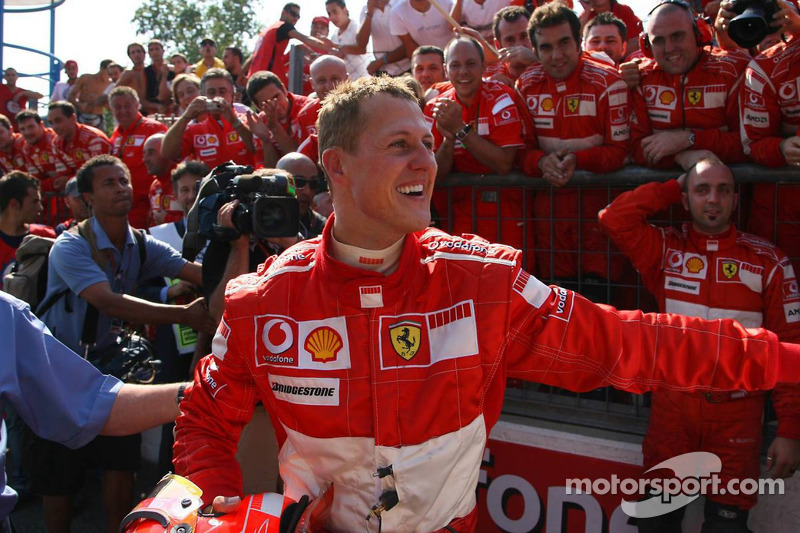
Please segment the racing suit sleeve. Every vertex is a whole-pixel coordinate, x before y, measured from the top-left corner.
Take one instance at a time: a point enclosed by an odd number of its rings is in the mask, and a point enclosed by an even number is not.
[[[742,162],[744,158],[741,136],[739,132],[739,101],[741,90],[741,82],[737,81],[729,91],[726,102],[726,130],[718,128],[692,129],[696,137],[695,144],[692,150],[707,150],[712,152],[727,164]]]
[[[800,294],[798,294],[797,280],[791,264],[786,257],[782,255],[780,263],[776,265],[764,291],[764,326],[777,334],[782,341],[789,342],[800,342],[800,321],[788,322],[798,315],[791,312],[800,309]],[[800,440],[800,384],[779,383],[772,392],[772,401],[778,420],[777,436]]]
[[[648,183],[620,195],[609,205],[599,213],[600,226],[624,254],[629,258],[636,269],[643,277],[646,286],[655,294],[656,282],[660,277],[665,241],[664,229],[653,226],[647,222],[647,217],[671,206],[680,199],[681,190],[676,179],[665,183],[657,182]]]
[[[752,60],[745,70],[745,80],[740,97],[741,116],[740,121],[740,135],[744,152],[754,162],[771,167],[777,167],[786,165],[786,160],[780,149],[780,144],[783,139],[780,129],[781,119],[781,113],[775,88],[772,82],[756,61]]]
[[[242,496],[242,475],[236,456],[241,431],[251,417],[258,399],[255,383],[246,363],[247,343],[243,343],[239,331],[243,319],[232,318],[227,307],[212,343],[212,354],[200,360],[195,371],[194,382],[186,391],[184,399],[181,403],[181,413],[176,422],[174,453],[173,461],[176,473],[188,478],[202,489],[204,502],[208,505],[216,495],[233,496]]]
[[[582,392],[608,385],[635,393],[664,389],[683,391],[769,390],[779,382],[800,382],[800,346],[780,342],[775,334],[765,329],[747,329],[731,319],[710,321],[688,316],[616,310],[612,307],[593,303],[574,292],[558,287],[549,288],[517,266],[511,297],[506,342],[503,350],[508,376]]]
[[[673,168],[676,164],[673,156],[668,156],[663,158],[657,163],[650,163],[646,160],[642,146],[642,140],[647,137],[653,134],[652,127],[645,98],[644,99],[641,84],[631,91],[631,134],[630,145],[633,162],[637,165],[653,168]]]
[[[603,144],[575,151],[577,169],[598,173],[612,172],[623,167],[627,156],[630,133],[630,125],[629,92],[626,85],[618,79],[611,83],[607,90],[602,94],[597,103],[597,118],[598,129],[603,128],[604,139]]]

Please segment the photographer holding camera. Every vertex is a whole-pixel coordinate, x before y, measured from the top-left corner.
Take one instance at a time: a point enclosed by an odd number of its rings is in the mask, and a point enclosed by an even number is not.
[[[714,24],[719,47],[725,50],[746,49],[754,56],[762,52],[780,42],[785,42],[800,31],[800,15],[794,5],[787,0],[727,0],[720,3]]]
[[[168,130],[162,144],[161,152],[163,157],[176,161],[187,157],[201,161],[212,168],[229,161],[242,165],[249,165],[253,163],[254,146],[252,133],[244,124],[233,108],[234,83],[230,73],[223,69],[213,68],[205,72],[201,80],[200,95],[189,104],[183,114]]]

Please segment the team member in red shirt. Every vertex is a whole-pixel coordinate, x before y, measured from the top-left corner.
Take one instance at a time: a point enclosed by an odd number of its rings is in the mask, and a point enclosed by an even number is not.
[[[738,230],[731,222],[731,216],[738,202],[732,171],[715,157],[701,159],[686,175],[665,183],[653,182],[621,195],[599,214],[601,225],[639,271],[647,288],[658,300],[660,311],[710,319],[733,318],[747,328],[769,328],[785,342],[797,342],[800,338],[800,296],[794,271],[786,256],[771,243]],[[765,394],[740,391],[711,394],[676,391],[654,391],[648,431],[643,444],[644,468],[648,469],[679,454],[702,451],[718,454],[722,464],[720,478],[724,486],[732,479],[759,479],[762,428]],[[778,418],[778,436],[767,451],[767,467],[775,478],[791,476],[800,461],[800,391],[796,385],[780,385],[771,396]],[[704,531],[746,532],[748,510],[756,504],[757,495],[707,494]],[[684,223],[681,229],[661,228],[649,224],[646,218],[680,201],[691,217],[691,222]],[[677,512],[638,522],[640,532],[679,531],[684,508]]]
[[[14,170],[25,170],[25,161],[22,149],[25,142],[21,134],[15,132],[9,118],[4,115],[0,114],[0,173],[7,174]]]
[[[262,71],[252,75],[248,81],[247,92],[251,100],[261,111],[256,118],[248,115],[248,126],[253,130],[253,134],[257,136],[262,146],[264,166],[271,169],[277,161],[274,157],[279,158],[288,153],[296,151],[299,144],[296,139],[300,136],[300,128],[297,118],[302,108],[312,100],[308,97],[288,92],[279,78],[272,72]],[[263,159],[257,156],[258,161]]]
[[[295,3],[286,3],[281,13],[280,20],[265,29],[259,36],[252,55],[245,62],[242,68],[250,76],[259,71],[269,71],[275,73],[284,84],[288,84],[288,71],[283,57],[290,39],[296,39],[308,46],[318,50],[333,51],[331,45],[316,38],[307,36],[297,31],[295,27],[300,17],[300,6]]]
[[[25,236],[29,234],[55,238],[55,232],[51,227],[33,223],[42,215],[43,208],[40,190],[40,182],[30,174],[20,171],[13,171],[0,179],[0,291],[3,287],[3,277],[10,272],[11,268],[15,262],[16,251]]]
[[[495,15],[493,21],[493,31],[495,46],[500,52],[500,57],[498,61],[488,65],[484,76],[506,84],[512,87],[524,70],[537,61],[528,33],[527,27],[530,16],[527,10],[518,6],[509,6],[499,10]]]
[[[25,141],[22,147],[26,170],[42,183],[42,192],[62,191],[66,182],[71,176],[69,161],[68,157],[57,147],[56,133],[51,129],[45,127],[40,116],[32,110],[24,110],[16,114],[15,120],[17,127]]]
[[[308,101],[297,114],[297,128],[292,128],[292,135],[298,146],[312,134],[316,134],[316,123],[321,101],[325,98],[332,89],[342,82],[348,79],[346,63],[340,58],[330,55],[324,55],[317,58],[310,66],[311,83],[316,96]]]
[[[147,138],[156,133],[161,133],[166,130],[166,126],[142,115],[139,111],[139,98],[136,90],[129,87],[120,86],[112,90],[109,96],[109,104],[115,119],[118,124],[111,137],[112,153],[126,164],[130,172],[133,191],[133,204],[128,216],[130,225],[135,228],[147,228],[147,219],[149,211],[149,192],[153,178],[145,167],[143,156],[144,145]]]
[[[797,82],[800,72],[800,40],[795,38],[787,43],[782,42],[755,57],[747,67],[740,101],[741,113],[741,137],[745,154],[756,163],[771,167],[787,165],[800,166],[800,137],[798,130],[800,119],[796,112],[800,99],[800,87]],[[794,185],[781,185],[777,195],[775,185],[753,184],[748,221],[748,230],[766,239],[774,240],[794,261],[795,267],[800,266],[800,227],[797,222],[800,211],[800,188]]]
[[[162,142],[165,134],[157,133],[145,140],[143,155],[144,164],[149,174],[154,177],[149,192],[150,204],[149,227],[171,222],[176,222],[184,218],[184,210],[173,191],[172,180],[172,173],[177,165],[172,161],[163,157],[161,153]]]
[[[581,20],[584,24],[590,21],[596,16],[601,13],[609,12],[622,21],[626,27],[626,32],[629,39],[627,43],[627,52],[631,53],[639,50],[638,35],[643,31],[642,21],[637,17],[632,8],[615,0],[588,0],[589,8],[585,10],[581,16]]]
[[[738,91],[749,57],[744,51],[702,48],[711,42],[711,28],[702,20],[696,20],[688,5],[673,2],[660,4],[651,13],[648,20],[647,34],[642,51],[649,58],[639,63],[640,81],[632,99],[636,120],[632,124],[632,145],[634,161],[638,164],[658,168],[668,168],[679,164],[686,170],[709,150],[727,164],[740,162],[744,158],[739,131]]]
[[[48,104],[48,120],[57,135],[56,145],[59,150],[67,156],[67,163],[71,174],[75,174],[81,166],[95,155],[111,153],[111,142],[104,132],[94,127],[78,123],[76,110],[71,103],[64,101],[56,101]]]
[[[581,27],[577,15],[562,4],[552,3],[538,8],[533,12],[528,28],[530,39],[541,63],[528,68],[517,81],[517,86],[533,118],[533,126],[537,144],[524,155],[523,169],[528,175],[541,176],[556,189],[568,183],[577,168],[597,173],[610,172],[622,167],[626,159],[629,130],[628,90],[614,67],[597,61],[581,50]],[[537,248],[542,251],[537,258],[540,276],[546,279],[553,277],[566,280],[592,276],[607,279],[612,277],[608,271],[608,240],[597,225],[596,213],[609,202],[606,190],[576,189],[556,190],[537,192],[535,203]],[[554,233],[554,243],[551,237],[551,200],[558,219]],[[556,251],[551,269],[551,250]],[[583,250],[579,265],[578,249]],[[583,284],[580,289],[585,292],[589,289]],[[583,221],[579,230],[577,219]],[[616,262],[612,271],[616,274]]]
[[[240,165],[252,165],[254,150],[252,134],[233,109],[234,83],[231,74],[223,69],[211,68],[202,76],[200,89],[201,95],[191,101],[181,117],[171,126],[163,140],[161,151],[164,157],[176,162],[183,158],[187,158],[201,161],[212,168],[231,160]]]
[[[517,99],[514,90],[499,82],[482,79],[485,68],[483,50],[480,44],[472,37],[462,36],[451,41],[445,49],[445,67],[451,84],[425,106],[425,116],[431,121],[438,168],[437,179],[443,178],[452,171],[476,174],[507,174],[512,170],[518,150],[524,146],[523,131],[531,131],[523,126],[523,118],[528,112]],[[523,210],[523,193],[519,190],[481,187],[474,191],[476,203],[473,210],[473,190],[466,186],[439,191],[435,199],[437,213],[445,219],[448,205],[453,206],[449,216],[452,227],[444,227],[456,234],[473,233],[533,252],[533,227],[528,228],[527,235],[529,241],[525,243],[523,226],[531,220],[522,221],[523,212],[531,213],[532,205]],[[498,215],[503,221],[498,228]],[[533,260],[532,252],[528,261]]]

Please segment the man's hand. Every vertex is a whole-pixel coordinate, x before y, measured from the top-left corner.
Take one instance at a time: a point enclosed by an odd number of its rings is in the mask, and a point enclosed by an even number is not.
[[[767,454],[767,458],[766,469],[770,472],[773,479],[792,477],[800,464],[800,441],[794,439],[783,437],[776,437],[769,448]]]
[[[370,62],[367,66],[367,71],[369,75],[374,75],[384,64],[383,59],[379,58]]]
[[[673,130],[653,134],[642,139],[642,147],[645,157],[649,164],[656,164],[665,157],[670,156],[691,148],[690,137],[690,131],[686,130]]]
[[[565,148],[559,151],[551,153],[543,157],[539,162],[539,167],[542,172],[542,176],[546,180],[553,186],[560,187],[566,184],[574,174],[577,160],[575,155]]]
[[[639,66],[642,60],[641,58],[636,58],[630,61],[620,64],[619,69],[620,76],[629,89],[634,89],[639,85],[641,76]]]
[[[267,127],[272,130],[280,126],[278,115],[276,102],[267,99],[260,107],[261,111],[259,118],[264,121]]]
[[[452,140],[455,138],[455,133],[464,128],[464,123],[462,119],[462,108],[460,104],[453,100],[445,98],[438,99],[433,107],[433,116],[437,128],[443,137]]]
[[[515,46],[507,48],[503,48],[499,50],[500,54],[500,60],[506,63],[517,65],[523,65],[527,66],[535,63],[539,60],[536,55],[532,50],[522,46]]]
[[[172,301],[179,297],[184,296],[193,296],[195,293],[195,288],[193,284],[189,282],[184,280],[180,280],[175,284],[170,286],[167,291],[167,300]]]
[[[183,115],[186,119],[191,120],[195,119],[201,115],[207,112],[207,108],[208,104],[211,100],[204,96],[197,96],[187,107]]]
[[[800,15],[793,5],[786,0],[778,0],[779,10],[773,15],[773,19],[770,25],[773,28],[777,28],[780,33],[796,36],[800,33]]]
[[[784,139],[780,143],[780,150],[788,164],[793,165],[800,165],[800,137],[797,136],[794,136]]]
[[[217,324],[210,315],[207,309],[203,298],[198,298],[190,304],[179,306],[182,310],[181,316],[178,322],[188,326],[198,331],[202,331],[211,334],[215,332]]]
[[[687,171],[699,161],[704,158],[713,157],[713,153],[707,150],[685,150],[676,154],[674,158],[677,164]]]
[[[239,506],[241,502],[241,498],[237,496],[227,497],[219,495],[214,498],[210,511],[214,513],[227,513],[234,512]]]
[[[230,124],[234,124],[239,120],[232,106],[228,101],[221,97],[217,97],[212,100],[218,107],[220,116],[227,122]]]
[[[266,115],[263,111],[257,115],[253,114],[251,111],[247,111],[246,118],[246,123],[248,128],[253,134],[264,142],[271,142],[271,133],[267,123]]]

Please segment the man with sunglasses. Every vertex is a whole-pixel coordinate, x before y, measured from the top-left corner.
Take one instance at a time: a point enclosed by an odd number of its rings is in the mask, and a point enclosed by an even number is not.
[[[294,178],[296,195],[299,206],[300,216],[299,232],[305,240],[321,234],[327,219],[312,209],[312,203],[315,195],[326,188],[325,181],[320,177],[317,165],[306,155],[296,152],[285,154],[277,163],[276,168],[290,172]]]
[[[334,47],[329,43],[316,38],[307,36],[297,31],[295,27],[300,18],[300,6],[296,3],[290,2],[284,6],[279,20],[266,28],[260,35],[254,48],[254,52],[242,66],[242,70],[250,76],[259,71],[270,71],[276,74],[284,84],[288,86],[288,72],[283,57],[290,39],[294,38],[306,45],[315,49],[331,52]]]

